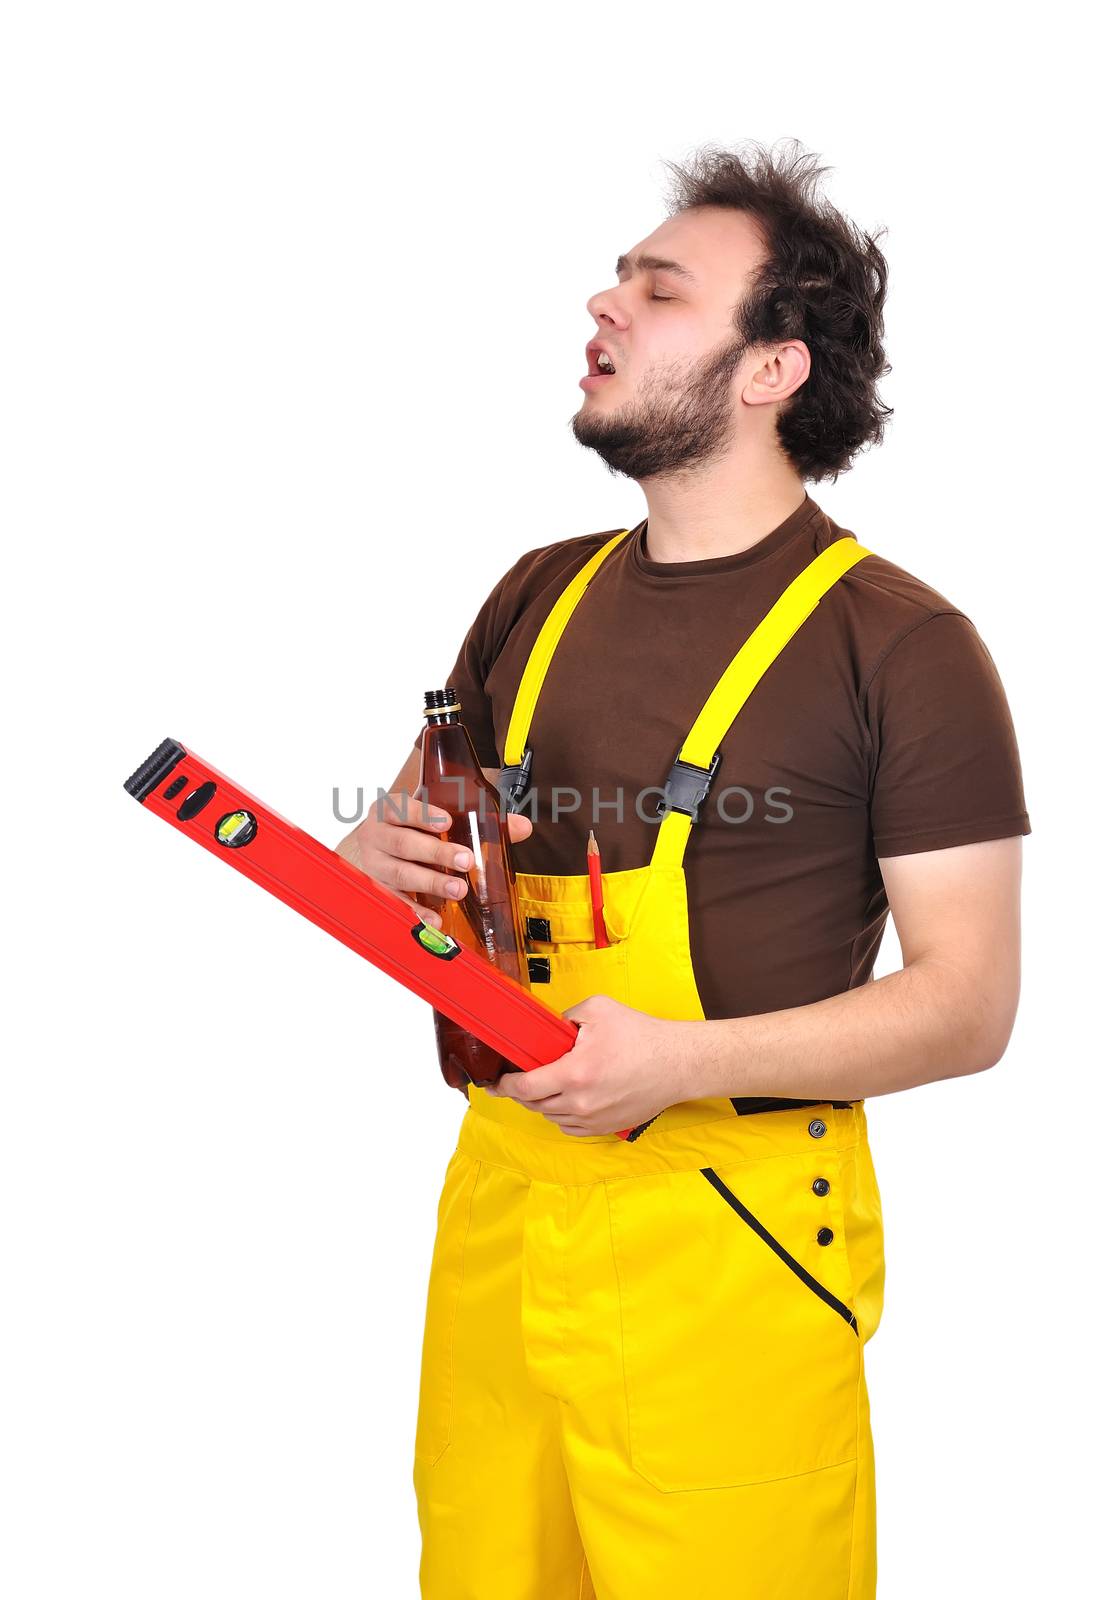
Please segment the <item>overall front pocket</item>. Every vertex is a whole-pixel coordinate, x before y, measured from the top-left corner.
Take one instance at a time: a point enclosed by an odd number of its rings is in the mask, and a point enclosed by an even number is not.
[[[852,1299],[835,1181],[821,1200],[812,1183],[827,1174],[835,1158],[810,1153],[775,1156],[727,1166],[606,1182],[618,1290],[631,1466],[656,1487],[668,1491],[738,1486],[821,1470],[851,1460],[857,1453],[858,1397],[863,1355]]]

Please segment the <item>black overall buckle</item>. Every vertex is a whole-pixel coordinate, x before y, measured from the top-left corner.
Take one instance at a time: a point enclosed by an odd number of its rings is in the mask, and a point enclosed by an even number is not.
[[[721,761],[721,752],[717,751],[708,769],[681,760],[678,754],[664,786],[666,796],[657,800],[655,809],[658,816],[663,817],[669,808],[689,814],[693,823],[697,820],[699,807],[706,798]]]
[[[499,786],[507,811],[517,811],[529,783],[532,758],[532,748],[526,745],[521,764],[502,765],[499,774]]]

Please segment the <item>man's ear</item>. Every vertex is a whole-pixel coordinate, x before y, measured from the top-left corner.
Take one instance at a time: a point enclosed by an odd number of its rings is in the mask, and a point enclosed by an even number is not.
[[[780,344],[760,347],[747,370],[741,393],[742,401],[748,405],[766,405],[786,400],[808,379],[811,366],[810,352],[804,341],[792,340]]]

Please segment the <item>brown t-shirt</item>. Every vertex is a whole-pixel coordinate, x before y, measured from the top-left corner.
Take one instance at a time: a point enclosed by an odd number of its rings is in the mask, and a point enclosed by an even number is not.
[[[996,667],[971,622],[938,592],[875,554],[862,560],[833,587],[765,674],[720,743],[721,763],[684,853],[693,968],[706,1018],[734,1017],[807,1004],[868,981],[889,910],[877,859],[1029,833],[1014,727]],[[721,673],[782,590],[822,549],[845,534],[809,496],[785,522],[745,552],[711,559],[657,564],[646,555],[644,521],[605,559],[582,596],[552,658],[529,731],[538,819],[531,837],[511,847],[519,872],[585,875],[588,830],[593,825],[605,872],[647,865],[655,843],[655,791],[670,770],[685,737]],[[447,675],[483,766],[500,767],[514,698],[530,650],[557,596],[615,529],[551,543],[523,554],[491,590]]]

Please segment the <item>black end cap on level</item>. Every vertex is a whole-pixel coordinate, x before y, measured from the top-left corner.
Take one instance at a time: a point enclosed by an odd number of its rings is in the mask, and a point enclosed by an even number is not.
[[[163,741],[136,770],[124,781],[124,787],[130,796],[142,802],[185,755],[185,750],[178,742],[168,738]]]

